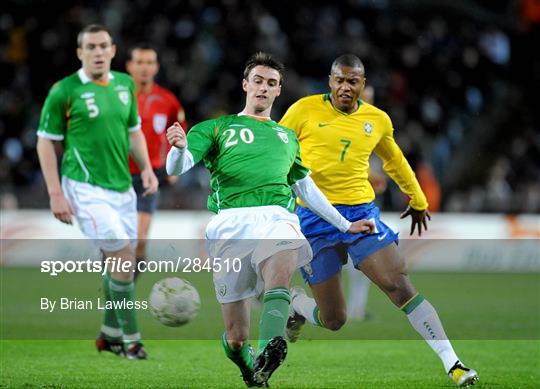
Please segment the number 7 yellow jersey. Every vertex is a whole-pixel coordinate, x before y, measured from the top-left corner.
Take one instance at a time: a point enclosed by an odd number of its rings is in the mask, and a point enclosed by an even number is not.
[[[329,93],[305,97],[299,100],[289,108],[279,124],[294,130],[300,143],[300,151],[303,164],[312,171],[312,178],[331,203],[350,205],[368,203],[374,200],[375,194],[368,180],[369,168],[369,157],[373,152],[381,158],[385,172],[398,184],[401,190],[411,198],[410,204],[414,209],[421,210],[428,208],[428,204],[413,171],[393,137],[393,127],[389,116],[383,111],[363,101],[359,101],[359,108],[353,114],[346,114],[336,109],[331,103]]]

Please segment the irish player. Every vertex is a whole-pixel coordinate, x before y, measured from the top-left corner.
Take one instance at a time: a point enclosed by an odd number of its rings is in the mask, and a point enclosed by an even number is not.
[[[160,185],[174,183],[177,177],[167,176],[165,170],[165,157],[170,147],[166,138],[166,129],[176,121],[180,122],[181,126],[186,130],[185,113],[183,107],[173,93],[155,83],[154,79],[158,72],[159,68],[158,56],[156,50],[148,44],[142,43],[131,48],[126,66],[128,72],[134,80],[139,113],[141,118],[141,128],[146,140],[149,156],[154,172],[160,181]],[[141,171],[135,162],[130,158],[130,170],[133,180],[133,186],[137,196],[138,228],[138,236],[136,252],[136,257],[138,262],[146,258],[146,244],[152,216],[158,205],[159,191],[152,195],[143,196],[145,190],[142,184]],[[136,270],[135,277],[139,274]]]
[[[291,188],[318,214],[343,233],[370,233],[374,223],[364,220],[350,223],[335,210],[314,184],[299,158],[299,146],[294,132],[270,119],[272,104],[281,91],[283,65],[264,53],[257,53],[249,59],[244,70],[243,89],[246,93],[246,104],[242,112],[199,123],[190,130],[187,137],[179,125],[169,127],[167,136],[172,146],[167,158],[167,173],[180,175],[202,160],[210,171],[212,193],[208,200],[208,208],[216,214],[207,226],[206,232],[209,254],[216,258],[241,258],[241,268],[236,270],[224,268],[213,273],[217,299],[221,304],[226,330],[221,341],[227,357],[239,366],[247,386],[266,386],[271,375],[283,361],[287,352],[287,345],[283,338],[290,304],[289,282],[296,268],[308,264],[311,258],[311,249],[301,232],[297,216],[292,213],[294,203]],[[264,295],[260,321],[258,350],[254,357],[248,343],[250,328],[250,299],[263,291]]]
[[[130,272],[112,271],[104,276],[103,285],[106,300],[116,302],[124,308],[106,310],[100,336],[95,343],[99,351],[110,351],[119,355],[125,355],[130,359],[146,359],[146,354],[141,339],[135,310],[129,302],[134,301],[133,269],[135,256],[131,241],[137,238],[136,196],[131,184],[131,177],[127,163],[129,151],[142,169],[141,175],[146,196],[156,192],[158,184],[148,157],[145,140],[140,128],[132,78],[125,74],[109,71],[116,49],[110,33],[105,26],[89,25],[79,33],[77,54],[82,63],[81,69],[53,85],[42,109],[38,132],[37,151],[50,198],[50,206],[55,217],[64,223],[72,224],[72,215],[76,219],[82,232],[99,246],[105,257],[113,257],[129,264]],[[59,179],[54,141],[63,142],[64,152],[61,168],[62,183]]]
[[[400,218],[412,216],[411,235],[417,227],[419,236],[430,218],[427,201],[412,170],[394,139],[391,120],[385,112],[359,99],[365,84],[364,66],[358,57],[349,54],[338,57],[332,64],[329,80],[330,93],[305,97],[291,106],[279,123],[294,130],[300,142],[302,159],[312,172],[313,179],[325,195],[348,220],[369,219],[376,220],[376,235],[346,235],[309,210],[301,200],[297,211],[303,232],[313,248],[313,261],[301,269],[302,275],[311,288],[315,299],[309,298],[301,288],[293,288],[291,316],[288,325],[288,334],[292,342],[297,339],[301,325],[307,320],[313,324],[336,331],[346,322],[346,310],[341,283],[341,268],[349,254],[355,267],[365,273],[407,316],[411,324],[442,360],[445,370],[458,387],[473,384],[478,377],[476,372],[463,366],[448,339],[435,309],[413,286],[408,276],[406,262],[397,252],[398,235],[380,220],[378,208],[373,204],[374,192],[368,180],[369,157],[373,153],[380,157],[385,171],[411,199],[408,207]]]

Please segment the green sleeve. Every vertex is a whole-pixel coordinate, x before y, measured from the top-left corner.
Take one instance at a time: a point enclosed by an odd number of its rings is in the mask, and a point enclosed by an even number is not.
[[[287,177],[288,183],[290,185],[292,185],[298,181],[306,177],[309,173],[309,169],[303,166],[300,156],[300,150],[297,139],[295,139],[297,144],[297,152],[295,160],[291,167]]]
[[[187,147],[193,157],[194,163],[195,164],[205,158],[208,153],[214,146],[214,141],[219,131],[219,119],[215,119],[213,120],[208,120],[200,123],[191,128],[187,135]]]
[[[38,128],[37,135],[42,137],[54,140],[63,140],[65,134],[67,121],[67,115],[69,107],[69,100],[66,96],[60,83],[56,83],[50,90],[42,109]]]
[[[134,83],[130,78],[130,99],[131,105],[129,114],[128,119],[128,128],[129,132],[138,131],[141,127],[141,120],[139,116],[137,99],[135,93],[135,87]]]

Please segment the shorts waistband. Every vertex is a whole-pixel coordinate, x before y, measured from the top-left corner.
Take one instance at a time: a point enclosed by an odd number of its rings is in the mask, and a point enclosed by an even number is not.
[[[269,205],[267,206],[256,206],[252,207],[232,208],[223,209],[218,212],[219,216],[220,214],[226,215],[247,214],[261,214],[269,212],[278,212],[276,211],[290,213],[288,210],[283,207],[276,205]]]

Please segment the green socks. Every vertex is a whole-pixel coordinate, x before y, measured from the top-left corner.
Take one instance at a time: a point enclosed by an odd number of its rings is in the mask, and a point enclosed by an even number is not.
[[[246,341],[241,348],[237,350],[233,350],[230,346],[227,341],[224,333],[222,337],[222,345],[225,352],[226,356],[242,369],[247,368],[252,371],[254,362],[251,347]]]
[[[133,307],[130,309],[126,308],[126,303],[135,301],[135,286],[133,281],[129,281],[129,282],[117,280],[111,277],[109,283],[110,294],[112,303],[117,305],[115,311],[117,320],[123,333],[123,338],[125,343],[130,343],[140,341],[140,336],[137,319],[136,311]]]
[[[122,340],[122,330],[121,330],[117,320],[115,310],[111,308],[105,308],[104,321],[100,331],[103,333],[108,340]],[[111,276],[108,271],[103,277],[103,289],[105,301],[111,301],[110,285]]]
[[[277,336],[283,336],[288,318],[289,313],[290,297],[289,290],[284,287],[276,287],[264,293],[264,301],[259,326],[259,341],[257,355],[259,355],[264,349],[271,339]]]

